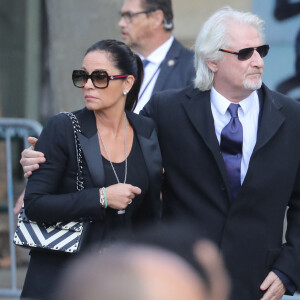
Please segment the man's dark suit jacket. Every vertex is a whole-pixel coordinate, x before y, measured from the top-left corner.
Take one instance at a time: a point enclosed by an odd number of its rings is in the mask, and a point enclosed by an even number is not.
[[[300,105],[286,96],[273,92],[263,85],[262,90],[263,102],[256,143],[245,179],[239,193],[235,199],[231,197],[224,163],[215,131],[210,102],[210,91],[202,92],[191,87],[181,90],[161,92],[153,96],[141,113],[151,117],[156,122],[165,172],[163,192],[163,202],[165,215],[178,219],[183,218],[194,219],[199,222],[199,230],[205,230],[221,249],[233,283],[231,300],[249,300],[260,299],[262,294],[259,287],[271,269],[277,269],[286,274],[300,290]],[[286,243],[282,242],[284,216],[288,205]]]
[[[186,87],[192,83],[195,77],[194,60],[194,53],[181,45],[175,38],[161,66],[160,72],[152,92],[153,93],[169,89],[183,88]]]
[[[81,127],[81,133],[78,134],[83,153],[84,190],[77,192],[76,185],[77,163],[72,123],[65,114],[58,114],[49,120],[39,138],[36,149],[43,152],[47,160],[28,180],[25,196],[25,207],[27,216],[31,219],[41,222],[54,222],[72,220],[87,220],[92,221],[87,239],[87,243],[100,243],[105,230],[111,230],[110,223],[111,214],[105,209],[101,208],[99,200],[99,188],[105,186],[105,175],[100,150],[94,113],[86,108],[75,112]],[[149,189],[143,201],[133,201],[126,213],[133,215],[131,220],[133,227],[138,227],[147,220],[154,222],[161,217],[160,185],[162,170],[161,156],[153,120],[126,111],[128,120],[134,129],[142,151],[149,179]],[[59,274],[62,270],[64,265],[73,254],[60,254],[52,252],[42,252],[38,250],[32,250],[30,262],[23,290],[22,296],[29,299],[34,298],[44,299],[44,295],[49,295],[55,286]]]

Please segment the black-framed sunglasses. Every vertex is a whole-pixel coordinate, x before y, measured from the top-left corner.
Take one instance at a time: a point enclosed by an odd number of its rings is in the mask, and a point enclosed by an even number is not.
[[[140,14],[148,14],[153,12],[156,10],[143,10],[145,11],[133,12],[120,12],[120,17],[124,19],[126,23],[130,23],[131,22],[133,17]]]
[[[107,87],[108,87],[109,83],[110,80],[123,79],[129,76],[130,75],[108,75],[108,73],[104,70],[96,70],[94,71],[89,75],[86,71],[82,70],[74,70],[72,74],[72,78],[74,86],[78,88],[83,88],[87,82],[89,78],[90,78],[95,88],[103,89]]]
[[[234,54],[238,56],[238,60],[243,61],[247,60],[251,58],[254,52],[255,49],[263,59],[268,53],[270,47],[268,46],[270,45],[261,45],[263,46],[255,47],[245,48],[240,50],[239,52],[234,52],[229,50],[219,49],[219,51],[225,52],[227,53]]]

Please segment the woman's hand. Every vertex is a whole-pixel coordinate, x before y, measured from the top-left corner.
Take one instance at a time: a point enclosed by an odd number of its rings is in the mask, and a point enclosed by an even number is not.
[[[130,184],[126,184],[120,183],[118,184],[112,185],[106,188],[107,201],[107,205],[113,209],[122,210],[126,209],[126,207],[133,201],[131,200],[135,198],[135,196],[141,193],[141,189],[137,187]]]
[[[43,153],[38,151],[34,151],[34,147],[37,141],[37,139],[33,137],[28,137],[28,142],[32,145],[28,148],[24,149],[21,155],[21,158],[20,162],[23,168],[24,173],[24,177],[27,178],[31,175],[33,171],[39,168],[39,164],[45,162],[46,160]]]

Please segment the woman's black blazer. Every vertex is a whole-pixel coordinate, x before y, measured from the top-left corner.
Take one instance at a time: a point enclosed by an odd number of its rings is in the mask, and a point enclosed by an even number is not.
[[[68,116],[61,113],[51,118],[41,133],[36,146],[36,150],[41,151],[45,154],[46,162],[40,165],[39,169],[34,172],[28,181],[25,196],[25,208],[27,216],[31,219],[41,222],[52,222],[74,220],[102,220],[105,216],[105,210],[99,205],[99,188],[104,186],[105,178],[101,154],[98,139],[94,112],[85,108],[75,112],[81,127],[81,133],[78,134],[84,156],[83,163],[85,189],[81,191],[76,191],[76,181],[77,163],[72,123]],[[149,177],[149,191],[143,204],[143,208],[137,217],[142,221],[159,219],[161,215],[161,206],[160,195],[162,168],[161,155],[154,123],[151,119],[126,111],[126,115],[136,134],[143,154]]]

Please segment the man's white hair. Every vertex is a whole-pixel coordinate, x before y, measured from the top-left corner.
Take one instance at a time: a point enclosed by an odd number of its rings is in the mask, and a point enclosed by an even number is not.
[[[206,63],[207,60],[212,61],[218,61],[224,57],[224,53],[219,51],[220,48],[228,48],[230,45],[227,36],[227,32],[232,21],[236,21],[242,24],[246,24],[254,26],[257,30],[263,44],[265,40],[264,29],[264,24],[265,22],[256,15],[249,12],[243,12],[235,10],[228,6],[226,6],[216,12],[206,21],[197,37],[195,45],[195,58],[194,62],[196,71],[196,77],[194,81],[195,87],[203,91],[211,89],[213,84],[214,74],[208,67]]]

